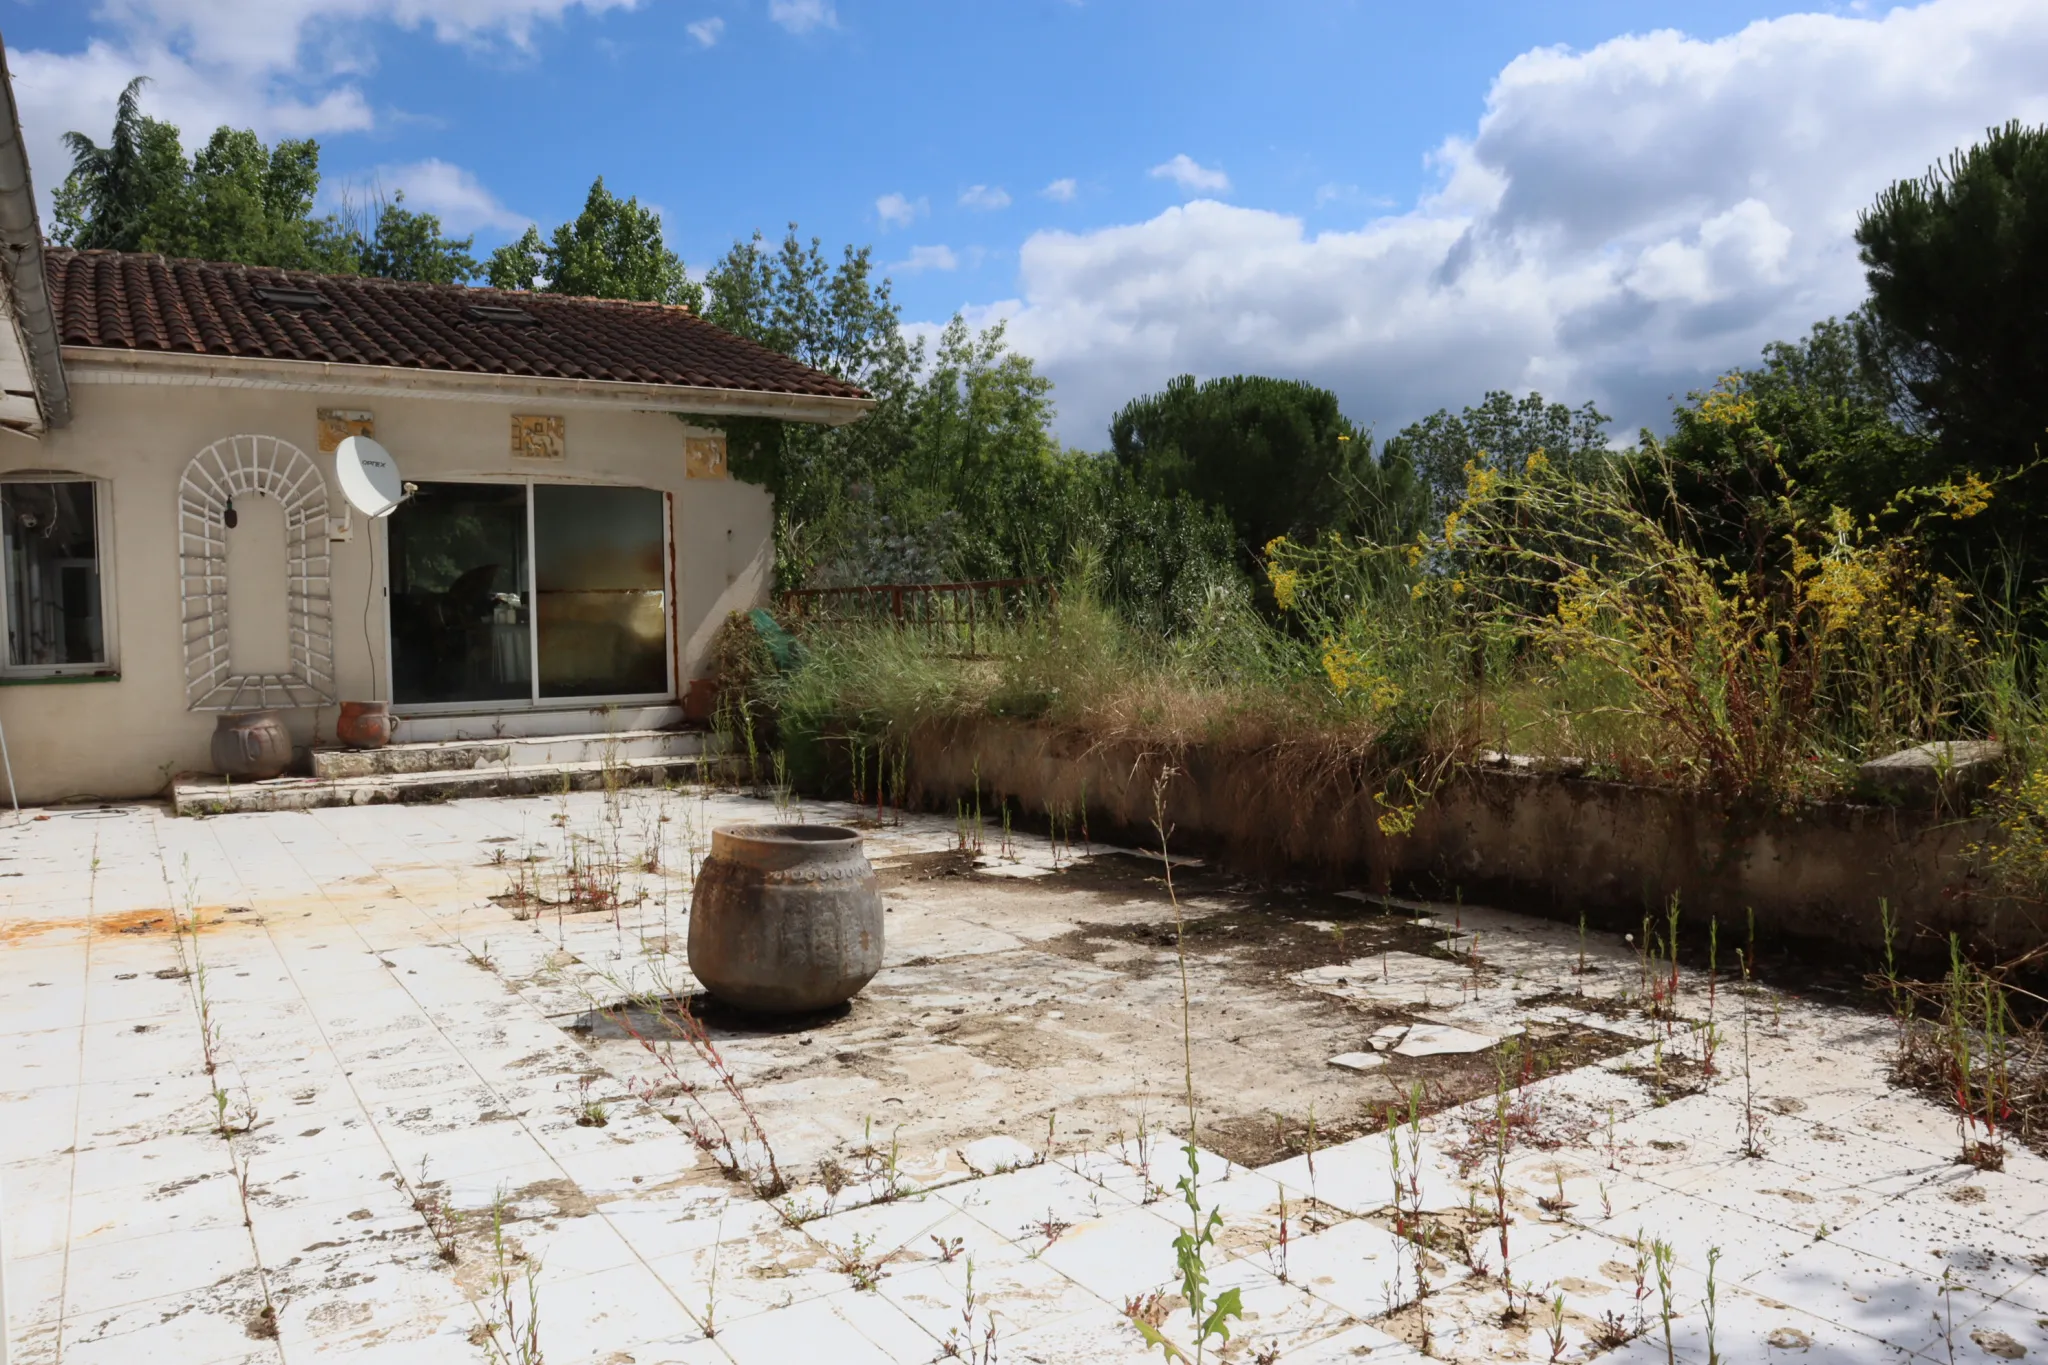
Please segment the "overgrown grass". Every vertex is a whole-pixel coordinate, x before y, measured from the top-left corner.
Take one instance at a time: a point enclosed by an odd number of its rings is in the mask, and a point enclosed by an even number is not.
[[[1990,806],[2012,836],[1987,854],[2009,893],[2048,891],[2048,713],[2039,696],[2048,661],[2033,605],[1989,604],[1929,566],[1917,528],[1970,516],[1992,496],[1984,487],[1913,490],[1920,512],[1905,532],[1837,514],[1814,523],[1783,509],[1789,530],[1739,565],[1709,555],[1678,511],[1649,504],[1640,490],[1554,474],[1537,455],[1522,472],[1479,470],[1439,531],[1402,546],[1331,536],[1308,546],[1279,538],[1264,548],[1267,599],[1220,587],[1175,635],[1135,625],[1100,603],[1085,562],[1062,588],[1057,611],[982,626],[975,653],[891,626],[807,626],[803,662],[782,674],[749,670],[740,707],[760,741],[787,750],[792,778],[815,790],[838,790],[849,773],[895,772],[918,738],[991,720],[1025,721],[1094,745],[1148,753],[1169,764],[1200,748],[1214,761],[1256,760],[1300,805],[1369,799],[1382,833],[1399,836],[1448,774],[1490,750],[1565,763],[1594,775],[1699,790],[1733,803],[1780,805],[1857,791],[1857,764],[1914,743],[1987,737],[2006,741],[2013,761]]]

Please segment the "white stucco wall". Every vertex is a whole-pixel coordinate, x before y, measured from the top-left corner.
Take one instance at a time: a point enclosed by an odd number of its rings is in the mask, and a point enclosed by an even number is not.
[[[331,456],[320,452],[315,412],[322,407],[373,412],[376,438],[392,451],[406,477],[417,481],[518,479],[631,485],[673,493],[676,589],[671,621],[680,680],[701,675],[711,638],[727,613],[764,602],[772,580],[772,506],[764,490],[732,480],[685,478],[682,438],[691,430],[673,415],[522,399],[504,402],[163,385],[80,383],[73,386],[74,421],[40,441],[0,431],[0,471],[61,471],[110,481],[111,524],[102,531],[103,564],[112,574],[111,634],[119,680],[0,685],[0,715],[24,803],[88,794],[129,798],[158,793],[170,772],[206,769],[215,715],[186,709],[176,509],[179,480],[192,456],[219,439],[239,434],[270,435],[304,450],[326,479],[332,510],[343,511]],[[355,513],[353,540],[333,544],[333,636],[340,698],[386,697],[381,564],[385,532]],[[514,414],[559,413],[566,423],[565,460],[516,460],[510,453],[510,418]],[[297,742],[331,740],[335,711],[288,713]],[[235,651],[275,652],[267,631],[235,625]],[[273,519],[260,511],[236,532]]]

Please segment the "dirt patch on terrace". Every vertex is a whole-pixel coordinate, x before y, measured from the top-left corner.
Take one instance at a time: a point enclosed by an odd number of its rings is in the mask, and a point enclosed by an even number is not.
[[[957,849],[929,853],[911,854],[878,860],[874,864],[878,885],[884,893],[904,887],[932,881],[969,878],[977,875],[976,855],[970,851]]]
[[[1099,856],[1036,878],[986,874],[966,850],[885,859],[877,866],[888,910],[891,964],[845,1009],[792,1020],[741,1016],[699,996],[689,1005],[758,1108],[786,1170],[840,1157],[873,1131],[899,1135],[904,1151],[939,1151],[1000,1132],[1040,1147],[1050,1124],[1061,1147],[1098,1146],[1144,1127],[1162,1134],[1183,1123],[1179,977],[1173,909],[1157,857]],[[1296,983],[1292,974],[1386,951],[1463,961],[1443,948],[1442,931],[1374,902],[1256,883],[1192,865],[1173,872],[1184,913],[1203,1142],[1237,1164],[1264,1165],[1307,1149],[1312,1112],[1317,1147],[1379,1130],[1418,1087],[1425,1113],[1493,1093],[1501,1080],[1495,1052],[1388,1059],[1364,1074],[1330,1065],[1330,1057],[1367,1048],[1377,1028],[1417,1021],[1417,1013],[1343,1000]],[[1571,1069],[1635,1046],[1629,1039],[1576,1023],[1534,1026],[1511,1068],[1518,1083]],[[561,1021],[626,1068],[646,1064],[638,1037],[685,1046],[666,1020],[630,1006]]]

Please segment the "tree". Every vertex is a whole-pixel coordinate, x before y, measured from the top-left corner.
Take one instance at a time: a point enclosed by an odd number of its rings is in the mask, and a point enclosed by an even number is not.
[[[74,165],[55,197],[55,240],[81,248],[144,251],[289,268],[353,271],[362,243],[332,216],[314,219],[311,212],[319,184],[319,146],[314,140],[283,140],[270,148],[251,131],[219,127],[198,154],[187,159],[175,127],[140,112],[141,77],[128,85],[117,103],[113,134],[105,148],[78,131],[66,134]]]
[[[1408,464],[1427,491],[1436,516],[1443,516],[1463,498],[1469,469],[1520,470],[1539,449],[1552,465],[1581,477],[1591,477],[1605,467],[1608,457],[1605,428],[1610,419],[1588,402],[1576,410],[1532,392],[1519,399],[1504,391],[1489,391],[1478,406],[1465,408],[1456,416],[1446,408],[1408,426],[1385,444],[1388,457]]]
[[[72,130],[63,136],[74,161],[70,172],[54,194],[54,241],[81,249],[142,250],[152,207],[182,191],[188,170],[175,127],[140,113],[140,93],[148,78],[138,76],[126,86],[118,100],[112,134],[106,147],[97,146],[88,135]]]
[[[600,175],[594,182],[579,217],[558,227],[544,244],[537,227],[529,227],[519,240],[494,250],[485,269],[492,286],[508,289],[539,289],[569,295],[679,304],[701,312],[703,301],[702,289],[688,277],[682,260],[664,244],[660,215],[631,197],[622,200],[611,194]]]
[[[895,511],[896,473],[909,445],[922,350],[905,341],[888,280],[875,278],[870,249],[847,247],[837,265],[828,264],[818,238],[804,244],[793,223],[779,247],[770,251],[759,233],[735,244],[707,273],[705,316],[719,327],[864,388],[877,406],[858,422],[834,428],[752,419],[723,419],[735,475],[766,486],[777,499],[778,579],[784,586],[800,586],[817,578],[838,582],[927,580],[950,573],[954,517],[900,520]]]
[[[2048,507],[2048,469],[2039,464],[2048,419],[2048,206],[2048,127],[2024,127],[2016,121],[1988,131],[1987,138],[1916,179],[1893,183],[1860,218],[1856,234],[1870,289],[1867,356],[1880,371],[1897,380],[1911,412],[1937,440],[1937,465],[1950,477],[1968,471],[1986,479],[2018,473],[2001,487],[1977,538],[2001,540],[2008,552],[2025,556],[2030,581],[2048,553],[2024,544]]]
[[[253,132],[221,127],[194,157],[182,193],[161,198],[150,212],[143,248],[169,254],[292,268],[348,272],[354,268],[359,244],[335,218],[312,219],[311,212],[319,187],[319,147],[316,141],[287,139],[267,148]]]
[[[470,253],[475,237],[456,239],[445,235],[437,215],[405,209],[402,189],[380,206],[372,235],[361,246],[358,265],[363,274],[393,279],[448,284],[465,283],[478,274],[479,264]]]
[[[1180,376],[1159,393],[1135,399],[1115,415],[1110,428],[1111,448],[1118,462],[1156,492],[1169,496],[1180,492],[1220,508],[1230,517],[1247,560],[1276,535],[1306,536],[1343,524],[1342,510],[1355,487],[1372,476],[1371,438],[1343,417],[1334,394],[1305,382],[1240,375],[1199,383],[1191,376]]]

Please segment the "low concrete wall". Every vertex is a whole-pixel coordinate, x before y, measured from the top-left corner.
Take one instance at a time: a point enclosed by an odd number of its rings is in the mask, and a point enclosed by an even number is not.
[[[1916,957],[1943,955],[1951,930],[1982,950],[2003,954],[2041,941],[2039,914],[1986,893],[1965,853],[1992,832],[1988,823],[1925,811],[1838,803],[1805,803],[1790,809],[1731,809],[1703,795],[1560,775],[1493,769],[1464,769],[1419,807],[1408,834],[1385,835],[1376,824],[1385,810],[1356,780],[1324,781],[1322,797],[1303,792],[1285,753],[1222,753],[1195,748],[1171,757],[1179,772],[1161,793],[1175,848],[1210,853],[1237,867],[1268,872],[1307,868],[1386,890],[1412,889],[1628,929],[1678,896],[1689,924],[1717,916],[1732,944],[1753,909],[1758,935],[1853,948],[1859,967],[1869,950],[1881,949],[1880,898],[1900,916],[1902,947]],[[1154,841],[1155,783],[1169,755],[1132,746],[1096,745],[1048,729],[999,722],[931,730],[912,742],[909,765],[914,801],[944,811],[979,789],[985,813],[1006,798],[1035,824],[1053,807],[1077,813],[1085,800],[1094,837]]]

